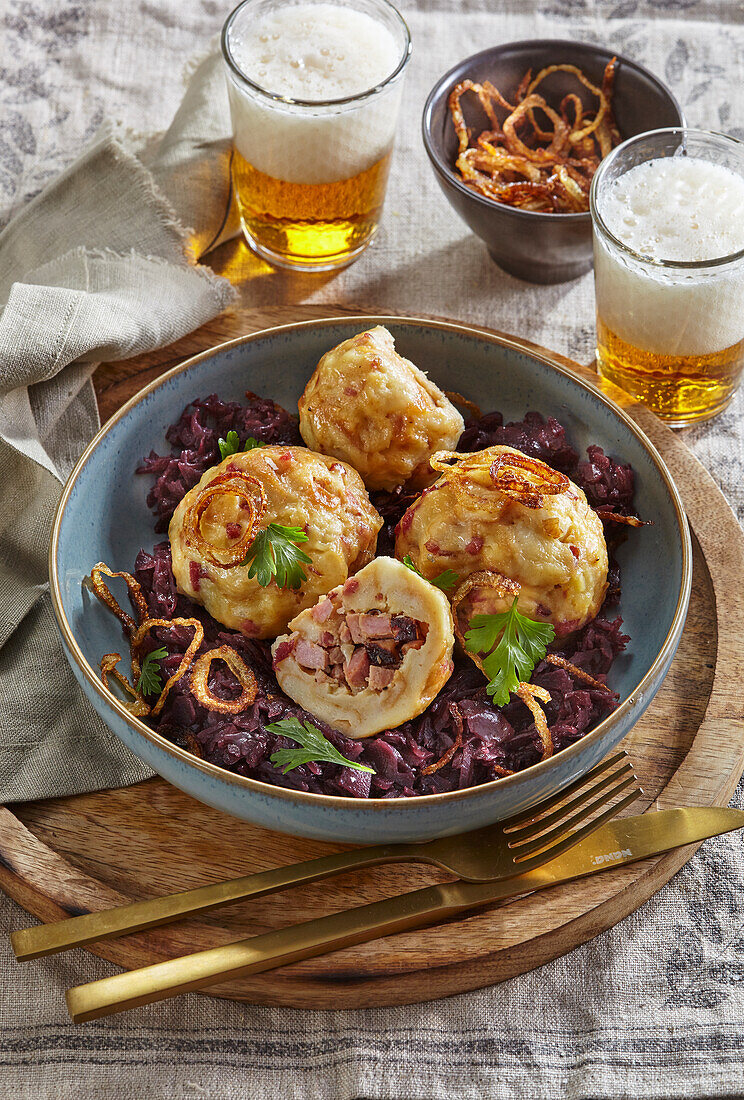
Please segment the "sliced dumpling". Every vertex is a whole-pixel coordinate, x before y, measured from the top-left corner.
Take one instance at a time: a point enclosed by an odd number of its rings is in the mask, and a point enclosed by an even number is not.
[[[380,557],[290,622],[290,633],[276,639],[272,648],[274,668],[280,686],[297,704],[349,737],[359,739],[395,727],[421,713],[435,697],[451,675],[454,638],[452,614],[448,600],[442,592],[393,558]]]
[[[454,448],[465,426],[462,417],[445,395],[419,368],[396,352],[393,337],[385,327],[378,326],[345,341],[325,354],[311,377],[299,402],[300,430],[305,443],[314,450],[346,460],[359,472],[369,488],[391,490],[407,481],[421,488],[435,479],[428,462],[433,452]]]
[[[208,470],[177,506],[169,528],[174,573],[179,591],[203,606],[220,623],[254,637],[275,637],[301,609],[314,605],[318,597],[345,580],[373,558],[382,519],[371,504],[361,478],[349,465],[300,447],[271,445],[236,454]],[[272,525],[300,529],[308,538],[298,546],[311,563],[302,565],[306,578],[297,588],[277,585],[275,577],[264,587],[243,561],[251,541]]]

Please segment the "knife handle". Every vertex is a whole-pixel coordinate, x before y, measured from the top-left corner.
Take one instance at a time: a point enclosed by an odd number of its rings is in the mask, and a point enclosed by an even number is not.
[[[202,988],[224,981],[260,972],[383,936],[424,926],[460,912],[474,904],[470,896],[473,884],[463,893],[460,881],[428,887],[201,952],[116,975],[69,989],[66,996],[68,1010],[74,1022],[84,1022]],[[489,901],[496,884],[477,884],[477,892]]]
[[[11,935],[12,946],[18,961],[24,961],[39,958],[71,948],[160,926],[187,917],[194,916],[237,901],[266,895],[290,886],[310,883],[347,871],[378,864],[409,861],[422,858],[418,846],[397,844],[350,850],[166,896],[135,902],[127,905],[14,931]]]

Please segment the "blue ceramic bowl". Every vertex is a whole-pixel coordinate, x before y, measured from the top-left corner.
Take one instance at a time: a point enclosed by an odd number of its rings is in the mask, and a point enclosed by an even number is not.
[[[678,645],[686,616],[691,580],[691,548],[683,506],[670,475],[654,447],[630,419],[594,387],[577,379],[560,362],[512,340],[451,323],[389,317],[359,316],[286,325],[232,341],[181,364],[144,389],[105,425],[84,453],[66,485],[55,518],[50,550],[51,590],[65,651],[83,691],[101,717],[133,752],[174,785],[207,804],[270,829],[340,842],[363,843],[424,840],[481,827],[533,806],[590,769],[616,745],[645,711],[663,680]],[[521,773],[476,787],[448,793],[400,800],[362,800],[291,791],[239,776],[199,759],[156,734],[103,689],[97,670],[101,654],[122,648],[119,624],[81,584],[93,564],[103,559],[114,568],[130,569],[139,548],[154,544],[153,521],[145,501],[151,479],[133,475],[142,455],[164,448],[164,431],[192,398],[215,391],[225,399],[240,400],[248,388],[293,409],[320,355],[339,342],[379,322],[390,327],[400,352],[422,366],[442,388],[457,390],[486,409],[500,408],[508,418],[520,418],[530,408],[558,416],[578,449],[594,442],[632,464],[636,472],[638,512],[654,524],[634,532],[619,551],[624,580],[621,613],[633,641],[612,668],[611,684],[623,701],[616,711],[576,744]]]

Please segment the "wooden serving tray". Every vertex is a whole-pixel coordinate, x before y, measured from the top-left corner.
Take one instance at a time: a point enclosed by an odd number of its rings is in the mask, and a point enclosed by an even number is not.
[[[325,854],[339,847],[264,831],[208,808],[155,777],[134,787],[0,808],[0,888],[45,922]],[[215,996],[310,1008],[358,1007],[423,1001],[492,984],[543,964],[607,929],[643,903],[689,859],[695,848],[684,849],[575,883],[505,902],[429,929],[396,935],[214,988]],[[740,625],[744,618],[744,535],[717,486],[680,440],[643,408],[629,410],[664,456],[679,486],[693,529],[694,579],[687,626],[670,673],[649,710],[624,742],[646,794],[644,809],[727,803],[744,768],[744,684],[740,669]],[[262,932],[446,879],[431,867],[399,866],[370,869],[227,908],[200,919],[90,947],[96,954],[128,969]],[[162,370],[222,340],[275,324],[354,310],[285,307],[229,312],[169,349],[125,363],[100,367],[95,380],[103,419]],[[554,355],[582,377],[593,377],[592,371]]]

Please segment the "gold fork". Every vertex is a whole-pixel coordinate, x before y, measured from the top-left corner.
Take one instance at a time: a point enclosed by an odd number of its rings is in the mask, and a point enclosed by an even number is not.
[[[402,862],[421,862],[433,864],[469,882],[492,882],[520,875],[559,856],[633,802],[642,793],[626,753],[622,751],[604,761],[551,798],[528,811],[482,829],[421,844],[391,844],[351,850],[178,893],[12,932],[11,941],[16,957],[22,961],[38,958],[74,947],[160,926],[241,900],[266,895],[286,887],[314,882],[342,872],[374,865]],[[634,790],[593,819],[595,813],[631,786]]]

